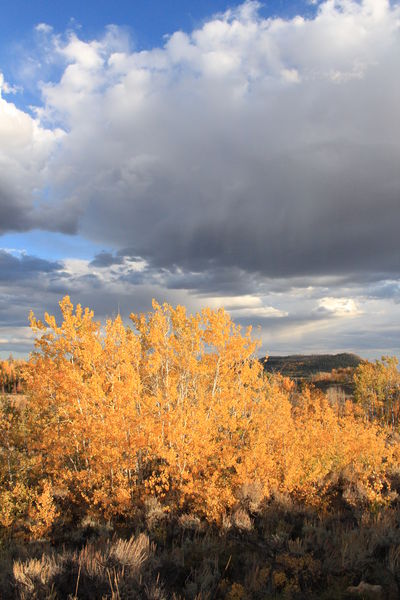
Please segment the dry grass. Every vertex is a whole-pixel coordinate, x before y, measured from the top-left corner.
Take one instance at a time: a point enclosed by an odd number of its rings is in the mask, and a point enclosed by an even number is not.
[[[33,558],[23,562],[18,560],[13,563],[13,574],[20,600],[24,600],[30,598],[39,598],[42,593],[43,597],[50,598],[52,594],[52,588],[51,584],[53,580],[62,570],[62,563],[53,556],[44,555],[39,559]]]
[[[136,574],[140,572],[141,568],[149,557],[155,550],[154,544],[151,544],[148,536],[144,534],[140,534],[137,538],[132,537],[128,540],[119,539],[112,543],[109,551],[109,555],[116,560],[118,564],[129,569]]]
[[[162,598],[161,586],[152,581],[145,581],[144,571],[145,563],[153,555],[155,548],[145,533],[127,540],[116,538],[103,543],[89,542],[81,549],[73,552],[65,550],[50,555],[44,554],[40,557],[14,561],[12,571],[15,596],[21,600],[49,598],[100,598],[110,598],[117,600],[127,597],[134,597],[138,594],[146,595],[146,589],[153,594],[158,588],[157,597]]]
[[[395,508],[357,515],[349,511],[321,514],[307,510],[277,494],[277,499],[252,516],[240,506],[230,518],[230,527],[217,529],[187,513],[175,516],[164,514],[161,520],[148,518],[149,506],[144,510],[140,527],[148,532],[124,537],[102,530],[102,536],[88,541],[78,548],[63,548],[38,554],[39,545],[23,550],[28,556],[16,559],[8,575],[9,587],[0,598],[24,600],[223,600],[336,600],[362,596],[377,590],[385,600],[398,600],[400,593],[400,510]],[[161,517],[157,508],[153,506],[150,511]],[[160,540],[155,547],[154,539]]]
[[[239,529],[249,531],[252,529],[252,521],[247,511],[243,508],[239,508],[233,512],[232,517],[232,524]]]

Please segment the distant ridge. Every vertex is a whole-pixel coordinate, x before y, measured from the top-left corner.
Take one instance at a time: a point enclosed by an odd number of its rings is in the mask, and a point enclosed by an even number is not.
[[[286,376],[294,378],[306,378],[320,372],[330,372],[334,369],[355,368],[363,361],[358,355],[350,353],[340,353],[338,354],[324,354],[302,355],[276,356],[269,356],[264,364],[265,371],[270,372],[279,372]]]

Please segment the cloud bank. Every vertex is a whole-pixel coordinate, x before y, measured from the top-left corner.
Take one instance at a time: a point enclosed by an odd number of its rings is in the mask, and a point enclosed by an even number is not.
[[[335,317],[363,319],[357,299],[398,294],[400,209],[400,120],[397,113],[400,94],[400,5],[383,0],[327,0],[319,4],[314,18],[261,18],[258,2],[249,2],[206,21],[202,27],[189,33],[179,31],[170,36],[163,47],[145,51],[132,50],[124,33],[111,25],[102,38],[87,41],[73,32],[58,36],[47,23],[39,26],[48,61],[56,62],[60,73],[57,80],[41,82],[42,104],[29,111],[18,110],[11,100],[12,85],[0,82],[0,232],[39,229],[79,234],[116,251],[99,253],[91,263],[93,286],[102,273],[117,269],[119,285],[158,286],[172,294],[185,289],[210,298],[255,295],[260,298],[310,286],[320,290],[310,305],[303,294],[304,311],[309,309],[310,321]],[[272,327],[290,326],[291,309],[280,297],[279,303],[242,307],[236,315],[244,321],[257,313],[260,323],[273,321]],[[139,270],[131,267],[136,261],[145,265]],[[299,324],[306,318],[297,311]]]
[[[34,211],[32,224],[49,227],[73,231],[75,225],[85,235],[136,254],[162,268],[175,265],[189,271],[204,270],[213,266],[236,267],[274,277],[364,271],[398,273],[400,125],[397,106],[400,95],[400,9],[383,0],[324,2],[313,20],[298,17],[289,21],[259,18],[256,3],[249,3],[205,23],[203,28],[188,34],[178,32],[171,36],[162,49],[130,53],[118,47],[118,30],[112,28],[103,39],[86,42],[72,34],[66,39],[52,38],[59,59],[66,64],[59,82],[43,84],[43,104],[35,121],[20,113],[7,117],[15,149],[15,173],[9,173],[9,186],[2,176],[3,204],[11,197],[14,208],[16,181],[22,181],[24,189],[40,194],[40,184],[50,187],[48,207]],[[2,227],[28,227],[26,205],[22,202],[24,218],[11,214]],[[34,156],[28,163],[27,156],[33,146]]]

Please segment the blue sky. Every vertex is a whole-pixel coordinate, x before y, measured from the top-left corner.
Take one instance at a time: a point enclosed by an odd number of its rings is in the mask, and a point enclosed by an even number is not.
[[[354,351],[368,357],[400,353],[400,251],[398,242],[400,191],[398,167],[400,157],[398,108],[400,55],[399,4],[385,0],[323,0],[319,2],[211,2],[169,1],[123,2],[30,2],[19,0],[5,5],[0,22],[0,354],[27,354],[33,345],[26,323],[29,310],[56,312],[58,300],[65,294],[94,308],[100,320],[112,315],[119,305],[123,315],[150,308],[152,297],[196,310],[205,305],[226,307],[238,323],[256,325],[266,353]]]
[[[130,28],[135,46],[142,48],[151,48],[162,43],[163,37],[178,30],[189,31],[200,26],[205,19],[218,12],[222,12],[241,3],[224,0],[170,0],[167,4],[161,0],[144,0],[111,2],[107,0],[88,0],[84,2],[77,0],[70,0],[66,2],[55,2],[51,0],[16,0],[7,4],[3,11],[0,26],[1,48],[1,58],[10,58],[9,50],[20,41],[26,41],[32,34],[32,29],[40,22],[50,23],[58,32],[72,26],[81,28],[85,36],[96,37],[101,33],[106,25],[113,24]],[[314,14],[315,8],[312,3],[289,0],[271,0],[264,3],[260,11],[264,16],[292,17],[296,14]]]

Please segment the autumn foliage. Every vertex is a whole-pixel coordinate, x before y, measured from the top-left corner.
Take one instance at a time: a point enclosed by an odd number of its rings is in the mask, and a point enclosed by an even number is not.
[[[0,393],[18,393],[22,391],[22,381],[23,377],[22,375],[25,365],[25,361],[21,360],[16,360],[11,357],[7,360],[0,360]]]
[[[119,316],[102,326],[89,309],[74,308],[68,296],[60,302],[62,321],[46,313],[43,323],[31,314],[31,324],[37,335],[36,347],[25,373],[28,396],[26,407],[15,428],[15,410],[10,406],[2,412],[0,424],[0,462],[2,490],[0,522],[6,529],[24,526],[32,537],[46,536],[66,506],[72,515],[94,515],[110,519],[130,519],[147,500],[155,497],[164,512],[191,513],[220,524],[242,502],[246,503],[246,490],[257,489],[261,502],[282,493],[324,511],[329,509],[343,480],[347,480],[346,503],[374,507],[391,502],[390,475],[398,455],[398,446],[387,444],[387,433],[381,423],[365,419],[361,411],[349,404],[337,411],[322,394],[308,389],[298,392],[291,381],[278,375],[266,376],[256,354],[258,343],[252,339],[250,330],[243,333],[224,310],[206,309],[192,316],[181,306],[153,303],[153,310],[147,314],[131,315],[131,327],[125,325]]]
[[[394,357],[387,357],[383,356],[381,360],[377,360],[373,363],[366,361],[358,366],[355,372],[354,378],[355,386],[355,400],[362,408],[366,416],[370,421],[374,421],[378,420],[388,427],[397,428],[400,423],[400,374],[397,368],[398,360]]]

